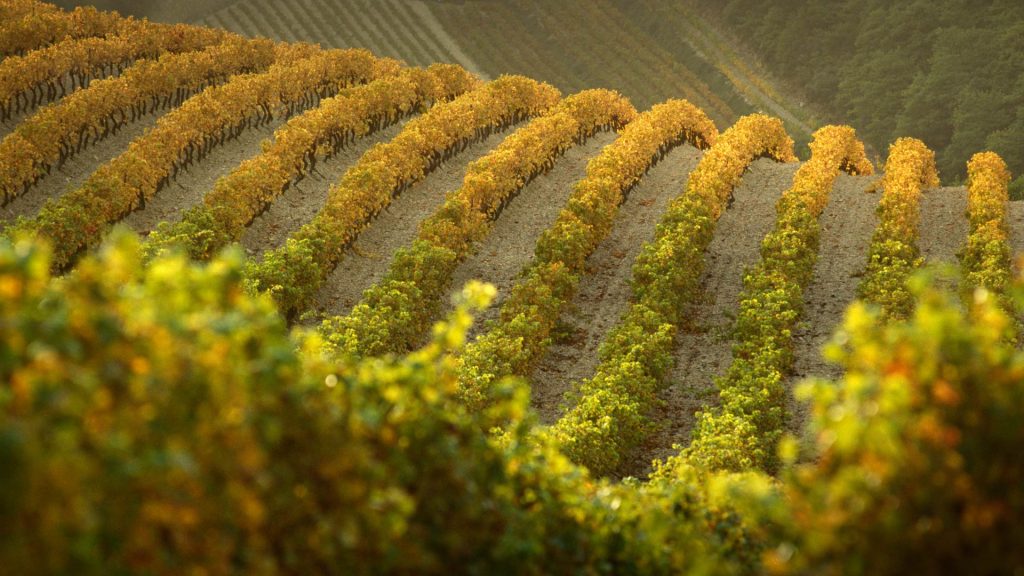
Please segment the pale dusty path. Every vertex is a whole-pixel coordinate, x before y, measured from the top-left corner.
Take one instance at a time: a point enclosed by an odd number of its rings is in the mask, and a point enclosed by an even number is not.
[[[820,238],[818,257],[810,284],[804,290],[804,316],[794,335],[794,373],[789,379],[790,401],[790,431],[797,432],[806,418],[806,408],[792,397],[793,390],[803,379],[813,376],[836,378],[841,375],[840,368],[823,360],[821,349],[841,323],[845,310],[856,297],[858,287],[866,266],[870,242],[878,221],[875,212],[882,194],[864,191],[878,176],[850,176],[842,173],[835,182],[829,202],[819,218]]]
[[[876,211],[881,194],[863,192],[879,176],[857,177],[841,175],[836,184],[831,201],[821,217],[822,229],[819,257],[811,284],[805,292],[805,311],[802,325],[795,334],[795,363],[793,376],[790,380],[791,392],[804,378],[817,377],[836,379],[842,376],[841,368],[826,361],[822,355],[822,349],[839,327],[850,303],[854,300],[866,266],[871,238],[878,223]],[[963,246],[967,236],[966,197],[964,188],[937,188],[923,191],[920,208],[920,235],[918,244],[927,264],[957,264],[957,253]],[[788,425],[791,432],[798,433],[806,419],[806,407],[791,397],[789,407],[792,417]]]
[[[667,379],[669,386],[659,394],[663,404],[654,411],[651,419],[659,428],[634,454],[631,462],[625,463],[623,473],[639,477],[646,476],[654,459],[663,459],[676,453],[672,444],[688,444],[696,411],[718,403],[718,395],[713,379],[725,372],[732,358],[732,340],[729,335],[738,306],[744,272],[759,261],[761,242],[774,226],[776,219],[775,206],[783,191],[790,188],[798,163],[780,164],[768,159],[761,159],[752,164],[734,193],[735,203],[720,217],[712,240],[705,254],[705,266],[701,279],[704,299],[692,308],[678,333],[675,354],[676,362]]]
[[[578,292],[571,305],[570,311],[560,318],[572,335],[553,343],[530,377],[531,403],[545,423],[552,423],[561,415],[565,394],[571,390],[574,382],[591,375],[597,364],[597,348],[608,330],[620,320],[631,295],[630,281],[633,263],[644,243],[653,239],[656,225],[671,200],[682,193],[690,174],[703,154],[690,145],[680,145],[659,162],[630,193],[621,207],[610,233],[587,261],[587,273],[582,276]]]
[[[314,309],[317,317],[347,314],[358,301],[364,291],[383,278],[391,264],[394,254],[399,248],[410,245],[416,236],[419,223],[443,204],[446,194],[459,188],[468,165],[497,146],[515,127],[507,131],[493,134],[487,138],[470,146],[451,160],[438,167],[423,180],[397,197],[356,239],[318,293]]]
[[[923,191],[920,205],[919,246],[926,264],[944,263],[958,265],[957,253],[964,247],[969,231],[969,224],[966,213],[967,209],[967,196],[965,187],[943,187]]]
[[[163,221],[178,221],[185,210],[194,205],[200,203],[205,195],[219,178],[228,174],[243,161],[258,154],[262,140],[271,137],[276,129],[285,123],[286,119],[282,116],[274,119],[271,123],[261,127],[244,131],[239,137],[214,147],[204,159],[194,163],[187,169],[179,171],[177,177],[150,199],[144,208],[133,212],[123,219],[122,223],[138,233],[147,234]]]
[[[509,294],[524,267],[531,262],[536,244],[540,236],[555,220],[571,194],[573,185],[585,176],[587,163],[616,138],[613,131],[593,135],[588,141],[569,150],[557,162],[552,170],[531,182],[507,205],[484,240],[475,248],[475,252],[455,270],[450,297],[457,295],[466,283],[475,279],[494,284],[498,290],[498,297],[493,306],[483,313],[477,315],[472,336],[479,334],[488,322],[497,319],[500,305]]]
[[[158,122],[156,121],[170,110],[162,110],[157,113],[143,116],[136,121],[123,126],[118,132],[84,148],[77,154],[71,157],[59,168],[55,168],[28,191],[0,209],[0,226],[5,226],[20,216],[31,217],[37,214],[47,200],[59,197],[66,192],[79,187],[101,166],[126,150],[131,141],[141,136]]]
[[[328,160],[319,160],[315,172],[308,175],[298,183],[291,186],[262,214],[247,228],[241,240],[241,244],[250,256],[261,256],[266,251],[283,245],[288,237],[315,216],[325,204],[331,187],[340,181],[345,172],[368,150],[375,144],[391,140],[402,129],[403,121],[349,144]]]

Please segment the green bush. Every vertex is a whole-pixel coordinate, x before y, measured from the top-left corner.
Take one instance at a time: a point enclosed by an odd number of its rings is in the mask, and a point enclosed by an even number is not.
[[[524,388],[508,386],[485,411],[470,414],[453,398],[458,380],[451,357],[471,323],[468,309],[482,305],[494,292],[474,288],[428,346],[400,359],[339,362],[322,355],[318,337],[299,333],[292,340],[270,297],[250,297],[243,288],[241,257],[235,252],[200,268],[183,256],[158,258],[144,271],[138,240],[122,236],[62,282],[50,282],[47,251],[29,244],[0,245],[0,535],[0,565],[16,574],[212,574],[546,573],[670,574],[711,566],[724,573],[747,571],[757,564],[764,534],[745,523],[737,509],[711,489],[722,480],[696,473],[677,482],[628,487],[593,481],[533,430]],[[506,427],[500,438],[480,432],[498,423]],[[762,478],[750,485],[770,490]]]
[[[793,441],[784,442],[782,474],[711,472],[694,459],[660,471],[649,483],[596,481],[562,455],[548,433],[535,430],[524,387],[511,382],[498,386],[487,409],[469,413],[457,399],[456,353],[472,321],[469,310],[485,303],[494,291],[475,287],[426,347],[402,358],[338,361],[324,355],[316,334],[289,333],[269,297],[250,297],[243,288],[241,258],[236,252],[199,268],[184,257],[160,258],[144,271],[138,240],[121,236],[62,281],[51,281],[47,251],[35,244],[0,245],[0,566],[15,574],[335,574],[434,573],[506,574],[1011,573],[1024,567],[1024,463],[1018,456],[1024,437],[1024,355],[1001,337],[1011,322],[995,298],[975,300],[969,312],[919,279],[911,285],[919,302],[909,322],[880,323],[877,310],[855,305],[828,352],[847,371],[842,381],[809,383],[802,393],[813,401],[809,432],[813,441],[799,459]],[[707,433],[722,442],[706,452],[711,469],[730,468],[757,439],[754,422],[738,417],[731,434]],[[623,367],[621,387],[637,386]],[[730,425],[727,415],[700,425]],[[500,423],[502,435],[481,432]]]
[[[877,310],[854,304],[827,353],[846,370],[840,382],[816,382],[803,386],[802,396],[812,400],[813,412],[808,428],[815,441],[805,463],[788,468],[782,476],[791,508],[790,532],[769,559],[769,564],[790,573],[845,574],[1010,574],[1024,569],[1024,463],[1019,454],[1024,439],[1024,355],[1002,338],[1012,320],[1000,310],[996,297],[976,302],[971,314],[960,309],[952,294],[920,288],[926,284],[919,276],[912,288],[919,304],[909,321],[885,326]]]

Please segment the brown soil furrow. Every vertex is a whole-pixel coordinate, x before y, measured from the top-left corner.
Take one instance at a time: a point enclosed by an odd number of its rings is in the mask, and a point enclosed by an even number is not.
[[[233,32],[251,37],[260,36],[259,28],[235,6],[230,6],[210,16],[215,17],[221,22],[221,27]]]
[[[416,48],[416,51],[431,62],[454,62],[455,58],[448,54],[432,40],[428,31],[417,23],[408,19],[408,7],[405,3],[398,0],[381,0],[379,4],[385,13],[385,18],[397,28],[401,28],[403,34],[407,35]]]
[[[366,7],[363,3],[356,0],[349,0],[352,10],[352,15],[356,24],[361,30],[367,36],[371,43],[365,47],[369,49],[379,56],[384,56],[402,59],[400,47],[392,43],[378,27],[371,17],[371,13],[377,9],[373,7]]]
[[[315,309],[318,314],[324,316],[347,314],[358,301],[364,291],[383,278],[389,267],[395,252],[400,248],[411,244],[417,233],[419,223],[444,203],[446,193],[460,188],[468,163],[481,157],[498,145],[509,132],[494,133],[484,140],[471,145],[454,159],[443,164],[428,175],[425,179],[395,199],[356,239],[317,295]]]
[[[28,111],[13,115],[8,121],[0,121],[0,140],[14,131],[21,122],[28,116]]]
[[[286,119],[283,115],[276,118],[270,123],[259,128],[246,130],[238,137],[213,148],[205,158],[195,163],[186,170],[179,171],[177,177],[148,201],[145,207],[129,214],[121,223],[141,234],[147,234],[163,221],[177,221],[186,209],[202,201],[203,196],[212,188],[217,179],[229,173],[243,161],[254,156],[260,152],[260,143],[271,136],[275,130],[285,123]]]
[[[593,135],[586,143],[568,150],[549,173],[539,177],[524,188],[505,208],[487,236],[471,256],[457,268],[453,277],[451,296],[456,296],[467,282],[475,279],[494,284],[498,289],[498,298],[491,308],[477,317],[473,336],[489,321],[497,318],[501,303],[508,295],[523,268],[531,261],[536,243],[542,232],[553,223],[569,198],[574,184],[585,176],[587,163],[616,138],[614,131]]]
[[[258,17],[263,19],[269,27],[272,34],[284,41],[289,42],[298,42],[303,40],[301,33],[297,33],[293,24],[287,16],[281,12],[279,4],[276,0],[249,0],[243,5],[254,18]]]
[[[55,168],[25,193],[0,209],[0,226],[5,226],[20,216],[31,217],[36,214],[48,199],[54,199],[79,186],[101,166],[127,149],[130,142],[139,137],[152,127],[167,110],[162,110],[154,114],[146,115],[134,122],[121,127],[119,131],[96,143],[88,146],[70,158],[59,168]]]
[[[238,8],[234,3],[210,14],[200,24],[208,25],[212,25],[212,20],[216,19],[218,23],[216,26],[235,33],[250,37],[263,36],[259,32],[259,28],[247,18],[243,21]]]
[[[309,174],[297,184],[293,185],[247,228],[240,242],[250,255],[260,256],[266,251],[283,245],[286,239],[304,224],[310,221],[325,204],[330,187],[339,181],[346,171],[373,145],[391,140],[402,129],[403,121],[367,136],[345,147],[330,159],[318,162],[315,173]]]
[[[319,44],[326,49],[339,47],[334,36],[337,36],[334,32],[326,23],[329,21],[326,14],[314,6],[307,0],[295,0],[291,3],[290,8],[301,21],[307,29],[309,39]]]
[[[581,279],[579,289],[568,313],[561,319],[571,330],[571,335],[553,343],[531,376],[532,403],[544,423],[552,423],[561,415],[564,396],[571,388],[573,382],[591,375],[597,364],[597,348],[607,331],[618,322],[628,303],[631,293],[629,282],[633,262],[645,242],[653,239],[656,225],[671,200],[682,193],[690,173],[701,157],[701,151],[688,145],[683,145],[670,152],[631,192],[622,206],[609,235],[587,261],[587,273]]]
[[[821,349],[841,323],[845,310],[856,297],[857,289],[866,266],[871,238],[877,225],[876,209],[882,194],[864,191],[878,176],[853,177],[843,174],[836,180],[829,202],[820,217],[820,241],[817,260],[811,282],[804,291],[804,308],[803,321],[794,334],[795,358],[793,375],[790,379],[790,430],[796,432],[802,427],[807,410],[792,397],[793,388],[805,378],[813,376],[836,378],[842,374],[840,368],[827,362],[822,358]]]
[[[215,28],[220,28],[229,29],[218,16],[218,11],[207,15],[199,19],[194,23],[198,25]]]
[[[666,458],[675,453],[672,445],[688,443],[696,411],[717,404],[718,396],[713,379],[725,371],[732,359],[732,340],[728,335],[738,304],[745,270],[759,262],[762,238],[773,228],[776,218],[775,204],[785,189],[790,188],[798,163],[779,164],[767,158],[754,162],[734,193],[735,203],[719,218],[713,238],[705,254],[705,267],[700,281],[705,296],[689,313],[677,336],[676,362],[667,379],[669,385],[659,393],[662,403],[651,416],[658,429],[635,453],[626,470],[638,478],[649,472],[652,460]]]
[[[927,264],[943,263],[948,264],[958,264],[957,254],[965,245],[969,231],[969,226],[966,214],[967,206],[966,187],[943,187],[923,191],[920,208],[919,243],[921,253]]]
[[[382,40],[394,50],[394,55],[412,65],[425,66],[434,62],[424,51],[411,44],[412,37],[403,29],[399,23],[384,17],[383,12],[385,8],[379,0],[374,0],[372,6],[368,6],[363,11],[368,23],[376,28]]]

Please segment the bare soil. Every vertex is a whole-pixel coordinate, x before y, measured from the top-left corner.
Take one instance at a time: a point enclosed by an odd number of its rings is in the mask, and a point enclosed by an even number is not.
[[[882,193],[865,191],[879,176],[866,176],[858,177],[841,174],[834,185],[829,202],[819,218],[820,238],[818,257],[811,282],[804,291],[804,313],[802,322],[794,334],[795,358],[793,376],[789,379],[790,395],[789,412],[792,416],[789,427],[791,432],[798,432],[806,418],[806,406],[796,401],[791,392],[799,382],[810,376],[836,378],[842,374],[839,367],[825,361],[821,353],[822,348],[838,327],[848,306],[856,297],[857,288],[865,269],[870,241],[878,222],[876,211]]]
[[[1007,217],[1009,228],[1009,237],[1011,252],[1014,256],[1015,266],[1018,262],[1018,257],[1024,255],[1024,201],[1015,201],[1009,203],[1009,208]]]
[[[339,181],[348,169],[368,150],[377,143],[390,141],[401,129],[405,122],[400,122],[363,138],[341,150],[330,159],[318,162],[315,172],[308,175],[300,182],[292,186],[249,226],[240,242],[249,254],[260,256],[266,251],[283,245],[288,237],[313,218],[326,202],[330,188]]]
[[[614,132],[605,132],[593,136],[586,142],[567,151],[550,172],[539,177],[524,188],[503,211],[484,240],[470,257],[457,268],[453,276],[451,296],[457,295],[466,283],[475,279],[494,284],[498,290],[498,297],[492,307],[477,317],[472,335],[478,334],[488,322],[498,318],[500,305],[509,294],[524,267],[531,262],[537,241],[542,233],[553,223],[571,195],[573,185],[584,177],[587,163],[616,138]]]
[[[943,263],[955,265],[958,261],[957,254],[965,245],[969,231],[969,225],[967,217],[967,196],[965,187],[942,187],[924,191],[922,195],[920,207],[919,246],[927,264]]]
[[[561,319],[569,336],[554,342],[531,376],[532,404],[544,423],[552,423],[564,412],[563,400],[575,382],[592,374],[597,364],[597,349],[606,332],[618,322],[631,297],[630,281],[632,264],[644,243],[653,239],[656,225],[671,200],[682,193],[690,173],[702,156],[700,150],[684,144],[670,152],[630,193],[621,207],[610,234],[587,261],[587,274],[581,278],[579,289],[568,313]]]
[[[59,168],[54,168],[50,174],[45,176],[25,193],[0,209],[0,225],[7,225],[19,216],[32,217],[37,213],[47,200],[57,198],[66,192],[79,187],[87,180],[89,176],[104,164],[126,150],[130,142],[142,135],[156,124],[157,120],[168,111],[158,111],[157,113],[144,116],[136,121],[123,126],[119,131],[98,142],[85,147],[81,152],[71,157]]]
[[[178,221],[185,210],[201,201],[205,194],[212,189],[217,179],[228,174],[243,161],[258,154],[262,140],[272,137],[274,131],[287,120],[283,117],[278,117],[265,126],[244,131],[240,136],[213,148],[205,158],[195,163],[186,170],[179,171],[177,178],[148,201],[144,209],[133,212],[120,222],[140,234],[148,234],[162,221]]]
[[[399,248],[411,244],[416,235],[419,223],[443,204],[446,194],[459,188],[468,165],[494,148],[504,139],[506,132],[493,134],[487,138],[470,146],[454,159],[440,166],[419,183],[394,200],[359,236],[327,280],[317,296],[314,316],[323,317],[347,314],[358,301],[364,291],[382,279],[389,268],[394,254]]]
[[[826,361],[822,355],[822,349],[839,327],[848,306],[856,297],[856,290],[865,269],[871,237],[877,224],[876,208],[882,193],[867,193],[863,190],[879,176],[857,177],[842,175],[837,182],[830,202],[820,219],[822,226],[819,257],[811,284],[805,292],[805,311],[801,327],[795,334],[796,358],[791,385],[791,390],[802,380],[811,377],[838,378],[842,376],[841,368]],[[960,187],[925,190],[921,198],[919,247],[927,263],[956,264],[958,251],[962,248],[967,237],[966,200],[965,188]],[[790,432],[798,433],[806,419],[807,407],[790,396]]]
[[[761,240],[774,226],[776,219],[775,205],[784,190],[788,189],[799,164],[778,164],[766,158],[754,162],[734,193],[735,203],[719,219],[713,239],[705,254],[705,266],[701,280],[704,296],[693,308],[677,335],[676,362],[667,379],[669,384],[660,394],[661,404],[651,416],[659,431],[648,436],[648,441],[636,451],[631,462],[624,467],[625,474],[643,478],[650,470],[652,461],[669,457],[678,451],[672,446],[688,444],[697,411],[718,404],[718,392],[713,379],[725,372],[732,358],[732,341],[730,334],[737,309],[745,270],[759,262]]]
[[[482,78],[487,79],[487,75],[481,67],[470,55],[463,51],[459,43],[450,35],[442,24],[436,17],[426,3],[421,0],[410,0],[409,4],[420,24],[426,27],[434,38],[440,43],[446,51],[454,56],[457,62],[469,71]]]

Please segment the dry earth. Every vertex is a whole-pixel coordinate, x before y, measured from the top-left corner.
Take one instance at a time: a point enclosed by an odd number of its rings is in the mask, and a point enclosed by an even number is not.
[[[272,137],[274,131],[286,122],[286,118],[279,116],[265,126],[245,131],[238,137],[213,148],[206,157],[184,170],[180,171],[175,179],[147,202],[145,207],[128,215],[122,222],[135,231],[141,234],[148,234],[162,221],[177,221],[186,209],[201,202],[204,195],[213,188],[215,182],[221,177],[228,174],[244,160],[258,154],[262,140]]]
[[[1009,237],[1011,250],[1014,255],[1024,255],[1024,201],[1015,201],[1010,203],[1007,219],[1009,224],[1010,232]]]
[[[581,279],[580,286],[568,313],[562,317],[568,337],[554,342],[531,376],[532,402],[544,423],[553,423],[562,412],[565,395],[572,390],[572,383],[592,374],[597,364],[597,349],[605,333],[618,322],[628,303],[631,292],[629,282],[632,264],[645,242],[653,239],[656,225],[671,200],[683,192],[688,177],[703,153],[689,145],[682,145],[670,152],[630,193],[621,207],[610,234],[587,261],[587,273]]]
[[[167,111],[160,112],[144,116],[136,121],[123,126],[118,132],[84,148],[77,154],[71,157],[59,168],[54,168],[51,173],[32,186],[27,192],[0,209],[0,226],[8,224],[20,216],[30,217],[36,214],[46,201],[60,196],[84,183],[93,172],[126,149],[131,141],[144,134]]]
[[[789,380],[790,394],[791,431],[796,431],[805,419],[805,407],[791,396],[793,389],[798,382],[811,375],[838,377],[840,373],[837,367],[825,361],[821,354],[821,349],[841,322],[845,308],[855,299],[857,288],[866,266],[869,245],[877,223],[876,209],[882,194],[865,191],[878,176],[856,177],[842,174],[836,181],[828,203],[819,218],[820,228],[820,240],[818,256],[811,282],[804,291],[804,317],[794,336],[795,353],[794,372]]]
[[[405,122],[399,122],[350,144],[329,159],[317,163],[316,170],[298,183],[293,185],[247,228],[241,240],[242,245],[250,255],[260,256],[266,251],[283,245],[288,237],[306,223],[310,221],[325,204],[331,187],[340,181],[347,170],[358,161],[361,156],[374,145],[391,140],[401,129]]]
[[[486,281],[498,287],[498,297],[493,306],[477,318],[473,335],[478,334],[488,321],[497,319],[500,305],[509,294],[523,268],[531,262],[537,241],[544,230],[550,226],[564,207],[576,182],[584,178],[587,163],[616,138],[614,132],[604,132],[595,135],[586,142],[567,151],[550,172],[539,177],[524,188],[503,211],[484,240],[470,257],[457,268],[453,276],[451,296],[455,296],[468,281],[476,279]]]
[[[355,305],[364,291],[382,278],[388,270],[394,254],[399,248],[409,245],[415,237],[420,222],[443,204],[446,194],[457,189],[461,185],[467,166],[497,146],[509,132],[495,134],[470,146],[452,160],[445,163],[432,172],[422,181],[403,193],[360,234],[327,280],[317,296],[315,308],[318,316],[344,315]]]
[[[639,477],[645,476],[653,460],[665,458],[675,453],[672,445],[688,443],[696,412],[704,408],[716,405],[718,399],[714,379],[725,371],[732,358],[732,340],[729,334],[737,311],[744,271],[759,261],[761,240],[773,228],[776,218],[775,205],[784,190],[790,188],[798,163],[780,164],[767,159],[761,159],[752,164],[734,194],[735,202],[718,220],[714,237],[705,254],[705,267],[700,281],[705,296],[690,311],[677,336],[675,365],[667,377],[668,386],[660,394],[661,404],[651,417],[659,428],[625,465],[624,474]]]

